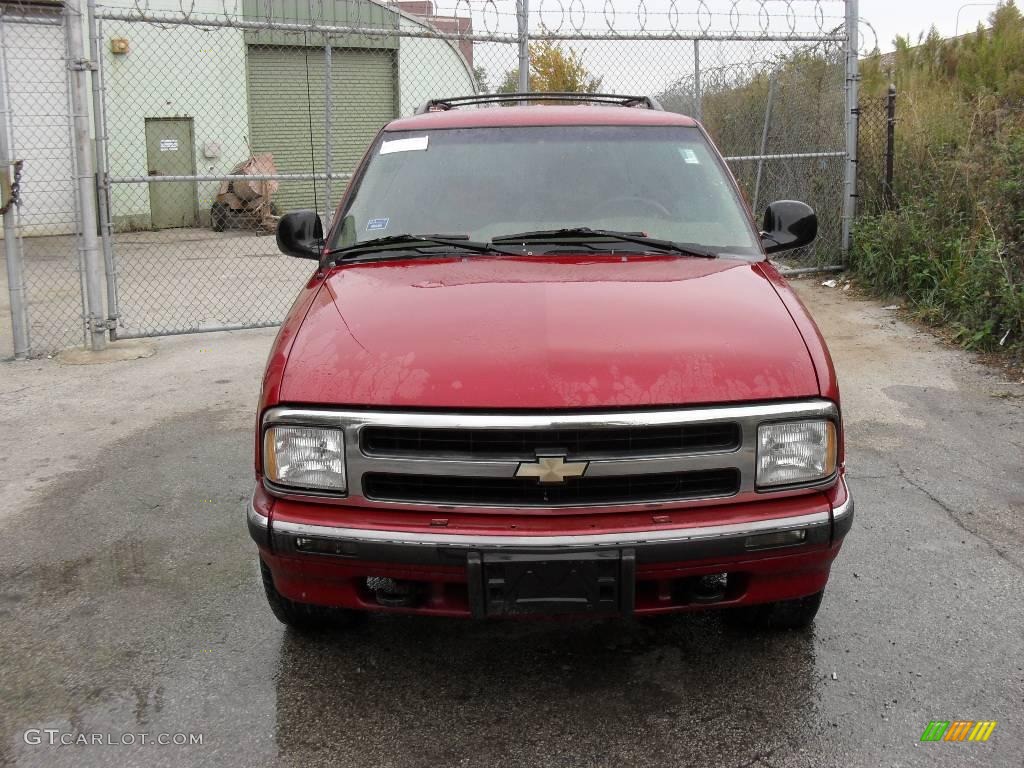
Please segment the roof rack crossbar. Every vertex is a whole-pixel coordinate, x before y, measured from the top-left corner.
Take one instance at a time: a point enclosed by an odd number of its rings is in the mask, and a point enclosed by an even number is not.
[[[654,97],[600,93],[558,92],[518,92],[510,93],[482,94],[434,99],[426,101],[417,109],[416,115],[434,111],[446,111],[463,105],[503,103],[513,101],[564,101],[601,104],[614,104],[626,107],[644,107],[651,110],[664,111],[661,105]]]

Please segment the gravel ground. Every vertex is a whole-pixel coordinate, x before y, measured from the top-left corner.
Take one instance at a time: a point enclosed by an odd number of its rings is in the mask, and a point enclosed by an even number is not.
[[[635,622],[481,624],[380,616],[355,631],[308,640],[285,631],[272,617],[259,590],[256,560],[239,510],[251,486],[251,428],[260,372],[274,332],[262,330],[161,339],[152,358],[94,366],[65,366],[54,360],[0,364],[1,485],[5,503],[0,513],[0,763],[40,766],[178,765],[511,766],[1021,766],[1024,748],[1024,388],[996,376],[873,304],[806,281],[797,284],[832,347],[844,393],[851,486],[858,502],[855,526],[837,563],[813,631],[749,636],[725,630],[713,614]],[[997,720],[999,725],[985,744],[919,743],[925,725],[935,719]],[[135,738],[135,744],[53,746],[25,743],[28,728]],[[141,734],[202,733],[201,746],[141,745]]]

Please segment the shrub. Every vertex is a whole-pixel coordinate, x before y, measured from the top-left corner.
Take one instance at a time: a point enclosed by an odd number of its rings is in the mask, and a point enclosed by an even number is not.
[[[941,40],[934,30],[915,48],[905,40],[897,40],[895,78],[899,95],[896,132],[895,211],[869,212],[857,222],[851,265],[865,285],[880,293],[905,295],[920,317],[932,323],[952,325],[957,338],[968,347],[990,349],[1002,344],[1024,350],[1024,18],[1011,1],[992,13],[990,28],[953,40]],[[890,80],[878,56],[864,62],[864,97],[881,97]]]

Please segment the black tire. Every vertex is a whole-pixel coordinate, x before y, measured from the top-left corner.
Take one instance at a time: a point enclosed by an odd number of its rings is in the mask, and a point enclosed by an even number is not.
[[[227,228],[229,221],[229,207],[223,203],[217,202],[212,205],[210,210],[211,224],[212,231],[221,232]]]
[[[823,591],[801,598],[771,603],[727,609],[722,610],[722,617],[725,624],[735,629],[750,630],[785,629],[804,629],[811,625],[817,613],[823,598]]]
[[[356,625],[365,617],[362,612],[333,608],[297,602],[284,597],[276,590],[270,569],[260,557],[259,563],[262,581],[269,605],[276,618],[285,625],[301,632],[317,632],[334,628],[345,628]]]

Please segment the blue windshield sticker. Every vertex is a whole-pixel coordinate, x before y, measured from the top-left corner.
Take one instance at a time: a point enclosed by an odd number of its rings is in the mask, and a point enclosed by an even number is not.
[[[368,231],[379,230],[383,230],[387,228],[389,223],[389,218],[375,218],[369,220],[366,229]]]

